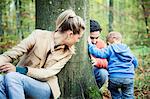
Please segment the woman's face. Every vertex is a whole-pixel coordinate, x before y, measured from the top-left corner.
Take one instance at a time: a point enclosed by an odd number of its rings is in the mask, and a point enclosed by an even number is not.
[[[79,42],[79,41],[83,34],[83,31],[80,32],[80,34],[73,34],[72,30],[71,33],[68,34],[68,38],[66,40],[66,45],[70,47],[76,43]]]

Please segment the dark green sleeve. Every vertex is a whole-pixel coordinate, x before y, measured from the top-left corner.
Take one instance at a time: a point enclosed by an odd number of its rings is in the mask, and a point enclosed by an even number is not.
[[[26,75],[28,71],[28,68],[26,67],[20,66],[16,66],[16,72],[18,72],[22,74]]]

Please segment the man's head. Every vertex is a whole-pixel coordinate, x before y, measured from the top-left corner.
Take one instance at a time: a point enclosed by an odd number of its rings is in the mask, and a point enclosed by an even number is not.
[[[99,37],[99,35],[102,29],[101,28],[98,22],[94,20],[90,20],[90,34],[91,42],[94,44],[96,44]]]
[[[106,40],[107,44],[120,43],[121,43],[122,39],[122,37],[121,33],[113,31],[114,32],[111,32],[107,35]]]

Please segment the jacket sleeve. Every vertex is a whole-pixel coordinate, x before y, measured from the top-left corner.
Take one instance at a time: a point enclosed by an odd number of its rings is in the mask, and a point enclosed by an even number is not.
[[[53,66],[49,66],[46,68],[36,68],[28,67],[28,70],[27,75],[34,78],[39,79],[37,80],[47,81],[49,77],[53,76],[60,72],[61,70],[67,62],[68,62],[72,55],[69,55],[64,58],[60,60],[55,64]]]
[[[0,55],[0,66],[6,63],[12,62],[13,59],[16,59],[21,56],[33,47],[35,43],[35,36],[36,38],[35,34],[36,34],[34,30],[27,38],[22,41],[17,45],[11,49],[7,51]]]
[[[108,59],[104,59],[100,58],[102,59],[96,58],[96,67],[101,68],[107,68],[108,63],[107,60]]]
[[[107,68],[108,63],[107,60],[108,59],[100,58],[94,58],[96,59],[96,63],[95,66],[99,68]],[[96,45],[97,48],[101,49],[106,47],[106,43],[102,40],[100,38]]]
[[[138,61],[136,57],[134,56],[133,62],[134,66],[134,68],[137,68],[138,66]]]
[[[88,49],[90,54],[91,54],[97,58],[108,58],[110,53],[109,48],[110,47],[102,48],[103,49],[98,49],[95,45],[91,44],[88,44]]]

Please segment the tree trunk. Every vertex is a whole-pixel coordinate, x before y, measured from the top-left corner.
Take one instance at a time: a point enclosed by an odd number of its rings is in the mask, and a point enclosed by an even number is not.
[[[2,42],[3,29],[2,26],[2,10],[0,6],[0,42]]]
[[[19,37],[21,41],[24,37],[22,30],[22,25],[21,12],[22,14],[21,9],[21,0],[15,0],[16,12],[16,19],[17,27],[16,25],[17,29],[17,36],[19,33]]]
[[[0,42],[4,41],[3,40],[4,31],[3,26],[3,20],[2,18],[3,12],[4,7],[5,9],[4,4],[5,6],[5,1],[2,1],[0,4]]]
[[[60,87],[61,89],[61,95],[60,99],[101,99],[101,96],[97,86],[93,74],[92,76],[92,71],[89,60],[87,50],[87,41],[89,30],[86,30],[86,31],[83,37],[79,43],[77,44],[76,45],[76,55],[74,55],[70,61],[66,64],[62,71],[58,74]],[[57,17],[60,13],[61,12],[69,8],[72,8],[76,13],[76,14],[81,16],[86,21],[87,25],[87,29],[89,29],[89,24],[88,5],[89,4],[88,0],[45,0],[46,1],[40,0],[36,0],[36,28],[51,30],[55,30],[55,21]]]
[[[0,7],[0,35],[4,34],[3,33],[2,24],[2,9]]]
[[[113,0],[109,0],[109,32],[113,31]]]
[[[144,15],[144,19],[146,27],[147,35],[149,32],[149,27],[148,22],[148,18],[150,15],[150,10],[148,10],[149,8],[149,4],[147,3],[150,3],[146,0],[142,0],[140,1],[141,3],[141,7],[142,5]]]

